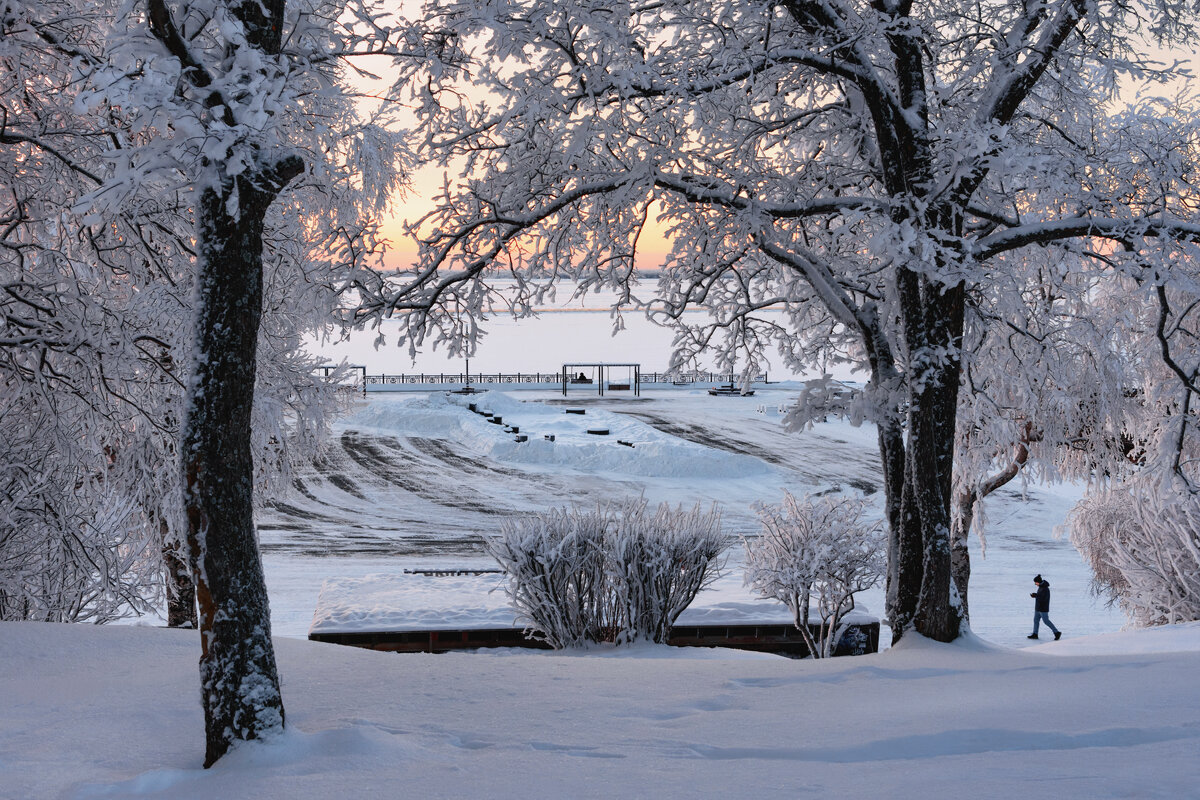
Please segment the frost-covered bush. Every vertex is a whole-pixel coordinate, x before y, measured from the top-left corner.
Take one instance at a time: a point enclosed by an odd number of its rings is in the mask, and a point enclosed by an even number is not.
[[[648,514],[646,500],[637,499],[614,509],[617,515],[608,528],[605,544],[607,569],[619,607],[618,642],[642,639],[663,643],[667,641],[672,625],[699,592],[718,575],[720,567],[719,558],[731,542],[721,531],[720,515],[714,507],[705,513],[698,504],[690,510],[660,504],[653,514]]]
[[[609,517],[600,508],[590,511],[558,509],[505,522],[499,535],[486,539],[486,548],[508,575],[506,590],[514,607],[535,635],[557,649],[581,645],[586,642],[603,640],[609,636],[615,600],[605,573],[603,540]]]
[[[559,509],[506,522],[499,534],[488,539],[485,547],[509,576],[505,592],[534,635],[558,649],[596,642],[666,641],[675,620],[700,590],[719,574],[721,556],[730,540],[720,532],[720,514],[714,509],[702,511],[699,505],[690,510],[662,504],[650,513],[644,498],[597,507],[593,510]]]
[[[1183,485],[1163,485],[1154,480],[1134,481],[1089,494],[1073,509],[1069,523],[1071,540],[1092,567],[1095,590],[1119,605],[1133,625],[1147,626],[1200,620],[1200,495]]]
[[[147,534],[139,504],[100,479],[81,480],[78,462],[65,461],[62,450],[45,441],[21,441],[20,432],[36,434],[29,425],[10,425],[13,416],[5,409],[0,410],[0,436],[26,458],[23,463],[0,457],[0,619],[52,622],[107,622],[135,612],[150,611],[149,596],[160,579],[154,551],[156,544]],[[89,454],[77,450],[70,454],[85,460]],[[53,505],[46,502],[47,496],[56,498]]]
[[[800,501],[786,491],[781,506],[756,506],[762,529],[760,537],[742,540],[746,555],[745,583],[761,596],[780,600],[787,605],[813,657],[828,657],[834,652],[845,630],[842,618],[855,607],[854,595],[875,585],[884,574],[882,521],[865,519],[865,503],[854,499],[828,497]],[[814,604],[821,623],[815,637],[809,623]]]

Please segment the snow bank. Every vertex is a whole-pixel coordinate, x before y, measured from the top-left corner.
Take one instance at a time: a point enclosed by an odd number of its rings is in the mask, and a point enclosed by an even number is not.
[[[1029,652],[1067,656],[1134,654],[1140,655],[1175,652],[1200,652],[1200,621],[1178,625],[1170,625],[1076,638],[1065,635],[1063,639],[1057,642],[1052,641],[1025,649]]]

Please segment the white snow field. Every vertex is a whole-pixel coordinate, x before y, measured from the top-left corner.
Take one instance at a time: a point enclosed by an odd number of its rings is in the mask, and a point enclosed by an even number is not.
[[[331,798],[884,798],[1193,798],[1200,790],[1200,702],[1194,684],[1200,669],[1200,624],[1083,638],[1022,650],[991,647],[974,638],[945,646],[914,637],[878,655],[815,661],[715,650],[655,646],[572,655],[520,650],[398,655],[282,638],[275,640],[289,728],[269,742],[242,746],[205,771],[195,633],[146,627],[0,623],[0,684],[5,688],[0,723],[0,797],[24,800],[67,798],[167,798],[171,800],[312,800]]]
[[[260,513],[259,521],[275,635],[306,637],[324,580],[347,581],[432,566],[495,567],[479,548],[480,537],[499,528],[502,516],[566,505],[645,494],[651,502],[720,504],[727,530],[736,536],[757,531],[753,502],[778,503],[785,488],[799,496],[833,489],[870,498],[882,512],[882,492],[874,428],[831,421],[799,434],[783,432],[781,408],[797,397],[799,383],[758,386],[753,397],[709,397],[706,386],[644,390],[640,399],[626,393],[597,397],[595,388],[572,389],[569,395],[532,391],[454,396],[439,392],[372,393],[335,427],[332,452],[319,468],[297,477],[295,490]],[[1120,630],[1123,619],[1089,594],[1090,573],[1070,543],[1053,534],[1081,492],[1077,486],[1021,486],[1019,479],[990,498],[986,507],[988,550],[982,559],[978,540],[972,539],[973,574],[970,594],[973,631],[992,643],[1024,647],[1032,622],[1032,576],[1041,573],[1052,584],[1051,620],[1070,637]],[[742,584],[740,546],[733,547],[723,579],[697,599],[697,608],[754,601]],[[883,606],[882,588],[862,595],[860,608],[879,615]],[[504,418],[498,426],[466,408],[471,402]],[[454,583],[443,581],[446,597],[437,607],[456,608]],[[517,426],[528,441],[518,444],[504,426]],[[587,435],[587,428],[609,428],[608,436]],[[565,413],[567,408],[586,409],[583,415]]]

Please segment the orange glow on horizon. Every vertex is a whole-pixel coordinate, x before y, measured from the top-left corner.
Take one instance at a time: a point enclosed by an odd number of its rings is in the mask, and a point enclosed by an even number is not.
[[[434,209],[434,200],[443,188],[443,169],[431,166],[416,170],[407,190],[396,197],[381,223],[382,231],[389,243],[384,262],[389,269],[402,269],[412,266],[417,260],[418,242],[406,232],[407,224],[420,219]],[[658,203],[653,203],[638,241],[636,262],[638,269],[655,269],[663,264],[671,248],[671,242],[667,231],[668,223],[658,220]]]

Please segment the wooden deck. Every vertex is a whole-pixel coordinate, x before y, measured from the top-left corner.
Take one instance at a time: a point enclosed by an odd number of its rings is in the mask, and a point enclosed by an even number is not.
[[[309,634],[309,640],[359,647],[381,651],[441,653],[456,650],[502,647],[518,647],[549,649],[545,643],[527,637],[519,627],[487,629],[389,631],[375,632],[315,632]],[[799,658],[809,654],[803,638],[792,624],[771,623],[759,625],[749,624],[727,625],[681,625],[674,628],[668,643],[675,646],[722,647],[779,654]],[[878,622],[850,626],[835,655],[855,655],[878,652],[880,627]]]

